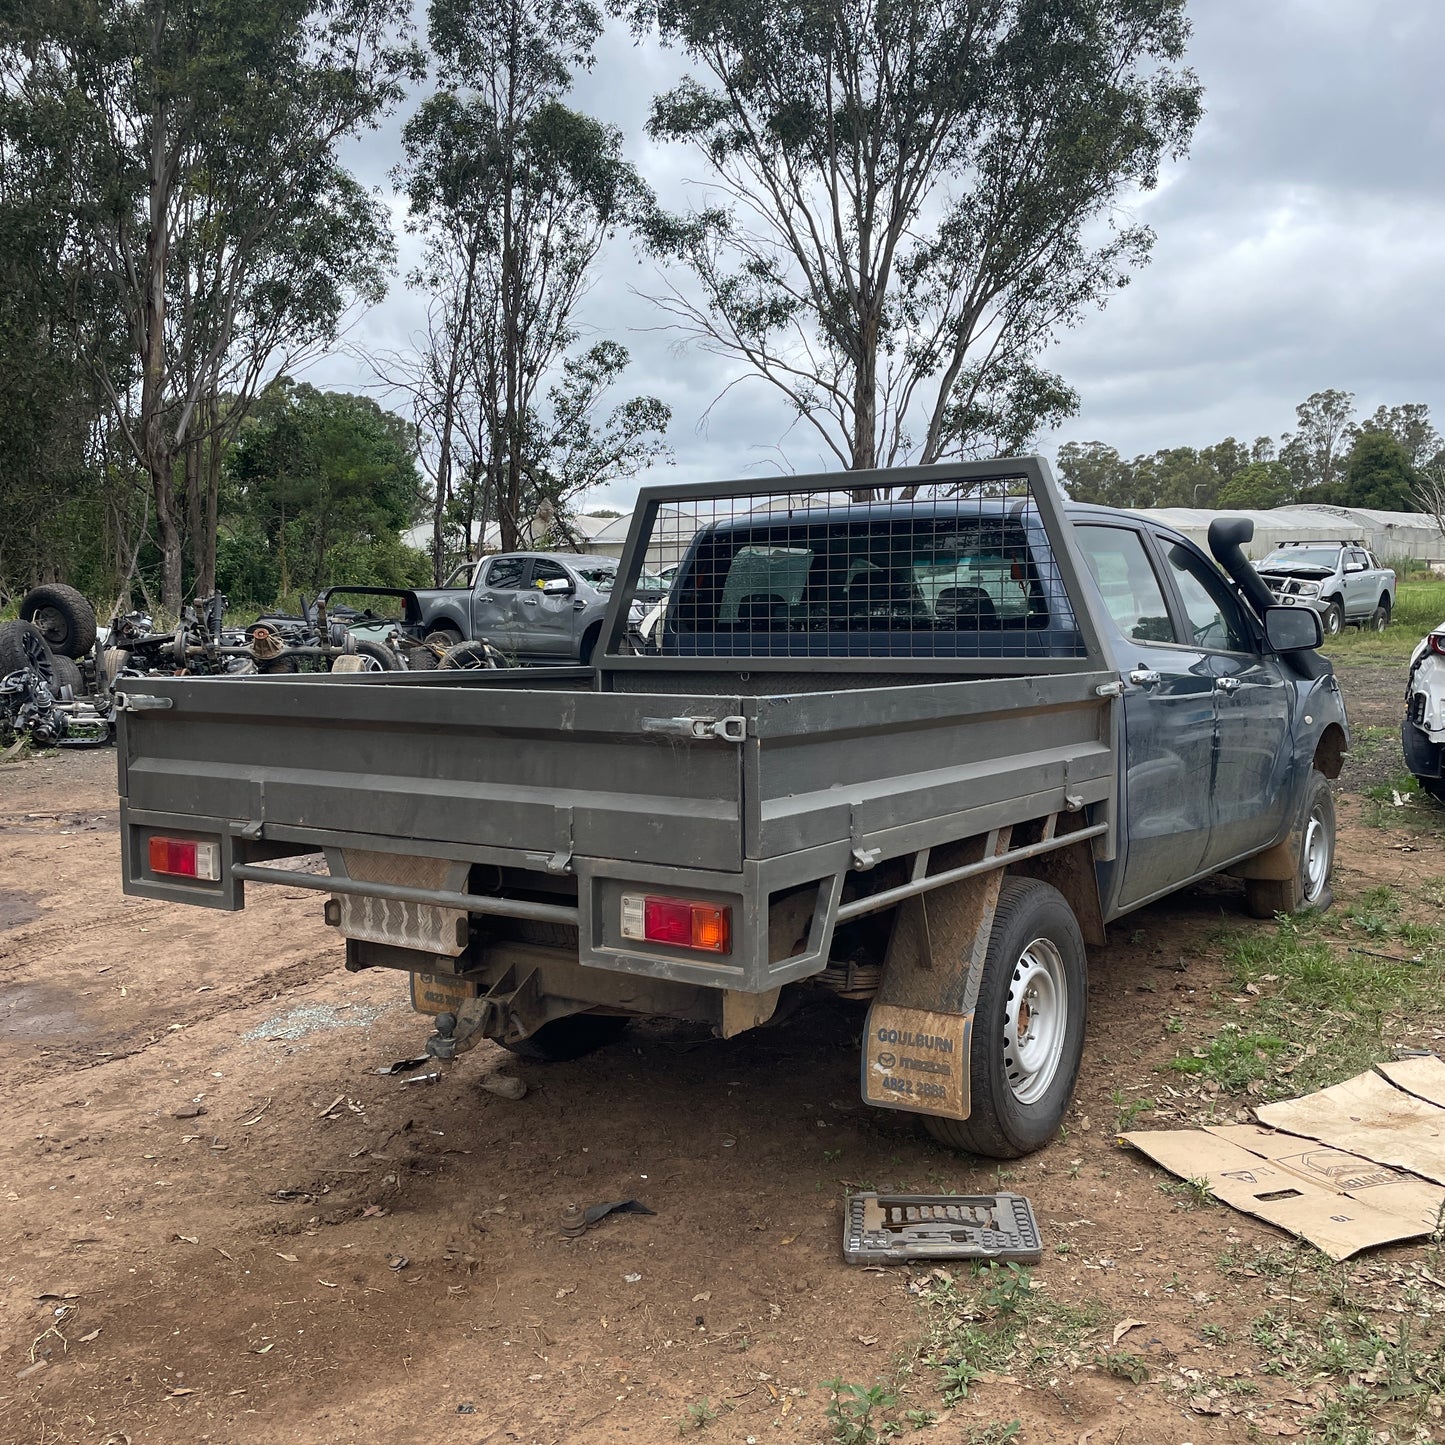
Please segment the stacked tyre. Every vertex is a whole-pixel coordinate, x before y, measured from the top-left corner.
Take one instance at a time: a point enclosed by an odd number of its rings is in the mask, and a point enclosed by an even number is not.
[[[31,589],[21,601],[20,618],[30,624],[41,634],[50,652],[56,657],[78,659],[90,653],[96,641],[97,629],[95,612],[83,595],[75,588],[62,584],[45,584]]]

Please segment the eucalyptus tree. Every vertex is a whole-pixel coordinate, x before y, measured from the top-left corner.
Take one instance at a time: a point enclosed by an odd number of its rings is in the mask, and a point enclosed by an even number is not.
[[[603,397],[628,363],[626,350],[613,342],[577,355],[578,313],[603,246],[618,228],[633,225],[651,200],[638,173],[624,158],[620,132],[564,104],[574,70],[590,67],[603,18],[589,0],[431,0],[428,31],[440,86],[404,128],[405,159],[396,176],[409,201],[413,226],[425,236],[426,257],[414,280],[433,297],[427,336],[411,368],[409,386],[436,433],[433,565],[441,571],[447,510],[458,505],[482,527],[494,515],[505,547],[517,545],[527,517],[543,499],[564,508],[569,496],[616,475],[627,475],[660,453],[669,412],[654,398],[638,398],[598,420]]]
[[[694,72],[654,101],[649,126],[653,138],[690,145],[707,164],[708,204],[680,216],[658,216],[651,235],[660,252],[687,263],[696,286],[676,284],[656,298],[682,330],[771,383],[844,468],[933,460],[1013,444],[1075,409],[1071,391],[1036,363],[1053,336],[1121,286],[1150,253],[1154,233],[1127,213],[1130,201],[1156,185],[1163,160],[1183,156],[1202,108],[1200,86],[1181,62],[1190,30],[1182,0],[615,0],[635,28],[680,49]]]
[[[0,65],[31,98],[41,96],[76,129],[72,235],[75,263],[127,336],[136,379],[127,387],[108,368],[97,373],[126,444],[149,480],[165,605],[181,601],[186,508],[174,486],[178,461],[187,475],[193,526],[201,527],[200,572],[214,570],[214,461],[203,499],[194,444],[198,432],[223,425],[215,398],[227,391],[231,421],[243,416],[272,357],[331,337],[351,296],[378,294],[386,251],[384,216],[338,164],[337,145],[377,122],[401,97],[404,78],[420,71],[420,52],[399,37],[410,13],[404,0],[111,0],[40,0],[0,12]]]

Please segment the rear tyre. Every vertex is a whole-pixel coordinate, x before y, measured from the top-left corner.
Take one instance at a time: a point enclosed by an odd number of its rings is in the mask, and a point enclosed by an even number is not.
[[[1266,918],[1296,913],[1306,909],[1326,910],[1333,901],[1329,883],[1333,865],[1335,842],[1335,809],[1328,781],[1319,771],[1313,769],[1306,793],[1295,873],[1290,879],[1246,879],[1246,909],[1252,917]]]
[[[581,1013],[558,1019],[543,1025],[527,1038],[513,1041],[495,1040],[501,1047],[523,1059],[538,1063],[560,1062],[582,1057],[618,1040],[627,1029],[630,1019],[625,1016]]]
[[[1337,636],[1342,632],[1344,624],[1344,612],[1341,603],[1337,601],[1331,601],[1328,606],[1322,618],[1324,634],[1328,636]]]
[[[1035,1151],[1055,1139],[1073,1094],[1081,1061],[1085,1027],[1087,962],[1082,935],[1071,908],[1057,889],[1039,880],[1007,877],[1002,884],[985,958],[970,1044],[970,1117],[962,1121],[925,1116],[925,1128],[942,1143],[986,1158],[1014,1158]]]
[[[86,654],[94,645],[97,633],[95,612],[91,605],[77,589],[63,584],[47,584],[31,589],[21,601],[20,619],[34,623],[55,655],[76,659]]]
[[[24,669],[33,668],[49,686],[56,682],[55,659],[40,629],[28,621],[21,620],[0,623],[0,678]]]
[[[1373,613],[1370,622],[1371,629],[1377,632],[1384,632],[1390,624],[1391,612],[1389,600],[1387,598],[1382,600]]]

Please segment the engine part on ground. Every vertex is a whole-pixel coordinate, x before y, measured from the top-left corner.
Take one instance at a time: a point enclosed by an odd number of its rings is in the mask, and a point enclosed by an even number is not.
[[[34,624],[42,634],[54,654],[72,659],[83,657],[94,645],[97,633],[96,616],[92,606],[78,590],[65,584],[42,584],[31,589],[22,600],[20,607],[20,619]]]
[[[279,631],[264,623],[257,623],[249,631],[249,637],[252,654],[258,663],[268,662],[278,657],[285,648],[286,644]]]
[[[40,746],[81,747],[103,746],[113,740],[113,723],[109,714],[100,710],[91,702],[65,698],[51,680],[44,677],[36,667],[28,666],[0,677],[0,744],[27,739]]]
[[[1037,1265],[1042,1259],[1041,1237],[1029,1199],[1009,1192],[990,1196],[888,1194],[870,1191],[847,1196],[844,1213],[843,1255],[847,1262],[857,1264],[905,1263],[912,1260],[962,1259],[1008,1261]]]

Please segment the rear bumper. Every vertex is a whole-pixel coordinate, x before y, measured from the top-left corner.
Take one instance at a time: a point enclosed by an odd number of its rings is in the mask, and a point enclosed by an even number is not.
[[[1402,724],[1401,737],[1404,757],[1409,773],[1418,778],[1441,778],[1445,767],[1445,743],[1433,741],[1428,734],[1407,718]]]

